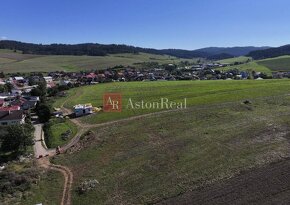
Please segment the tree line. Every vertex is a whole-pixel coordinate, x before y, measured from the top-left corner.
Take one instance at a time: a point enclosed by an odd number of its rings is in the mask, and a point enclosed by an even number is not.
[[[251,57],[256,60],[262,59],[271,58],[277,57],[285,55],[290,55],[290,45],[287,45],[283,46],[275,48],[271,48],[264,50],[254,51],[250,52],[247,56]]]
[[[198,57],[205,58],[211,55],[207,53],[199,51],[193,51],[178,49],[160,49],[162,50],[148,48],[144,48],[125,45],[119,44],[111,44],[107,45],[95,43],[73,44],[75,45],[65,44],[51,44],[47,45],[41,44],[25,43],[17,41],[6,40],[4,41],[0,41],[0,49],[10,49],[15,51],[22,51],[23,54],[51,55],[74,55],[79,56],[83,55],[94,56],[104,56],[109,54],[128,53],[137,54],[141,52],[153,54],[164,55],[169,55],[181,58],[194,58]]]

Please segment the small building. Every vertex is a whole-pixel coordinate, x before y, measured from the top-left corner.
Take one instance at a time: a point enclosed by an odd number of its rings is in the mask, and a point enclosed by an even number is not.
[[[47,84],[48,83],[52,83],[53,82],[53,78],[50,76],[46,76],[48,77],[43,77]]]
[[[25,79],[22,77],[21,76],[19,77],[15,76],[17,77],[12,78],[16,81],[19,82],[24,83]]]
[[[0,78],[0,85],[5,85],[6,84],[3,79]]]
[[[16,110],[12,111],[0,111],[0,125],[17,125],[24,124],[25,122],[25,116],[22,110]]]
[[[94,113],[93,112],[93,106],[90,104],[78,104],[80,105],[75,105],[74,108],[74,112],[77,118],[78,117],[86,115]]]
[[[63,79],[59,81],[59,85],[62,86],[66,86],[72,82],[69,80],[65,80]]]

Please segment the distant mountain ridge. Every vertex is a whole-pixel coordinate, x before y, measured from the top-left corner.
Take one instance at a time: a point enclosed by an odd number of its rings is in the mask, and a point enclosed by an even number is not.
[[[206,48],[198,49],[196,51],[208,53],[212,55],[227,54],[237,57],[239,56],[243,56],[248,54],[253,51],[255,51],[268,49],[271,48],[266,46],[262,47],[246,46],[248,47],[210,47]]]
[[[17,41],[7,40],[2,40],[0,43],[0,49],[13,49],[22,51],[25,54],[52,55],[75,55],[104,56],[108,54],[129,53],[137,53],[141,52],[153,54],[165,55],[169,55],[181,58],[203,58],[214,59],[224,57],[228,58],[232,57],[245,55],[252,51],[263,50],[270,47],[234,47],[230,48],[224,47],[212,47],[199,49],[195,50],[173,49],[162,49],[144,48],[125,45],[119,44],[111,44],[107,45],[95,43],[72,44],[51,44],[47,45],[30,43],[25,43]]]
[[[286,55],[290,55],[290,45],[286,45],[279,47],[275,48],[271,48],[264,50],[258,50],[250,52],[247,56],[251,57],[256,60],[268,58],[272,58],[281,56]]]

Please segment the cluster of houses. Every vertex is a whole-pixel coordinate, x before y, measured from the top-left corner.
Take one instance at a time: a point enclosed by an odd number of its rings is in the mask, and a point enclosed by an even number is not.
[[[36,86],[29,86],[24,77],[11,77],[5,81],[1,78],[2,85],[6,85],[4,84],[9,83],[13,86],[11,92],[7,93],[8,92],[0,93],[0,125],[7,125],[24,124],[26,116],[27,116],[31,109],[35,108],[39,100],[39,97],[29,96],[30,91]]]
[[[273,77],[273,78],[278,79],[286,78],[290,78],[290,72],[288,71],[289,72],[285,71],[284,72],[282,71],[277,71],[279,72],[274,72],[272,73]]]
[[[188,67],[176,68],[172,69],[168,68],[155,68],[141,69],[129,68],[100,70],[94,70],[86,72],[66,72],[60,71],[48,73],[47,82],[49,78],[49,80],[51,87],[56,84],[61,85],[65,85],[76,84],[80,85],[89,84],[93,84],[106,82],[119,81],[121,82],[126,81],[145,81],[168,80],[208,80],[229,79],[227,78],[236,79],[246,79],[250,77],[250,73],[244,71],[240,71],[236,69],[232,70],[224,71],[219,70],[221,69],[215,69],[218,67],[222,67],[222,64],[211,64],[203,65],[201,64]]]
[[[173,68],[168,67],[166,68],[134,69],[136,68],[123,68],[116,70],[115,69],[99,70],[84,72],[52,72],[47,75],[52,78],[52,82],[57,82],[57,84],[62,85],[77,84],[81,85],[86,84],[93,84],[105,82],[120,81],[120,82],[127,81],[145,81],[168,80],[217,80],[236,79],[234,80],[243,79],[247,79],[251,76],[255,79],[264,77],[264,74],[258,72],[252,73],[245,71],[240,71],[237,69],[223,71],[219,68],[226,66],[222,64],[200,64],[198,65],[190,66],[179,68],[177,68],[172,65]]]

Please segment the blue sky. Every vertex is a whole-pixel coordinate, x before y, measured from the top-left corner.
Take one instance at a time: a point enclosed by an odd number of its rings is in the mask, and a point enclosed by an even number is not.
[[[85,42],[130,44],[137,46],[159,48],[174,48],[193,49],[211,46],[243,46],[247,45],[262,46],[266,45],[273,46],[278,46],[290,43],[290,28],[289,24],[290,16],[290,0],[284,0],[101,0],[1,0],[0,5],[1,9],[0,16],[0,38],[39,43],[81,43]]]

